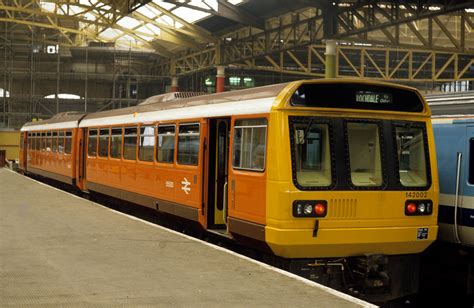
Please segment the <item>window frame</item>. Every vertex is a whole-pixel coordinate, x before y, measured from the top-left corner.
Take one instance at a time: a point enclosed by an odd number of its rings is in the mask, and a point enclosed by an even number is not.
[[[289,129],[291,161],[292,179],[294,186],[298,189],[302,191],[321,191],[332,190],[336,185],[335,154],[335,150],[333,122],[331,118],[320,117],[304,116],[289,116]],[[331,177],[331,181],[330,185],[326,186],[304,186],[300,185],[297,179],[296,164],[296,151],[295,147],[296,143],[294,134],[293,133],[295,124],[308,124],[312,120],[312,124],[320,124],[328,126],[329,144],[330,161]]]
[[[171,165],[175,163],[177,163],[177,147],[178,139],[177,141],[178,134],[176,133],[178,125],[174,123],[168,123],[164,124],[158,124],[156,127],[156,131],[155,152],[155,161],[160,164],[164,164]],[[174,128],[173,141],[173,158],[171,162],[165,161],[159,161],[157,155],[158,157],[158,150],[159,150],[158,146],[159,144],[158,139],[160,135],[159,132],[159,128],[161,127],[172,127]]]
[[[51,139],[52,141],[51,148],[51,152],[53,153],[57,153],[58,151],[58,131],[52,131],[52,135]]]
[[[100,127],[98,128],[97,143],[97,158],[104,159],[108,159],[110,154],[110,135],[111,137],[110,131],[110,127]],[[103,156],[104,155],[100,155],[100,140],[101,136],[106,136],[107,140],[107,155]],[[108,131],[107,135],[102,135],[102,131],[104,131],[106,130]]]
[[[66,129],[64,132],[64,154],[69,155],[71,155],[73,151],[73,130],[71,129]],[[68,144],[67,140],[70,139],[70,151],[68,152],[65,150],[68,149],[67,144]]]
[[[264,173],[266,170],[266,162],[267,158],[266,158],[268,151],[268,118],[259,116],[260,117],[251,117],[237,118],[233,120],[232,127],[232,151],[231,155],[232,155],[231,161],[232,169],[234,170],[238,170],[252,172]],[[234,160],[235,142],[236,128],[262,128],[263,126],[265,129],[265,139],[264,143],[265,147],[263,148],[265,149],[264,156],[263,167],[262,169],[250,168],[246,168],[238,167],[234,166]],[[266,125],[260,125],[238,126],[235,125],[237,121],[252,120],[262,120],[262,119],[266,121]]]
[[[118,126],[111,126],[110,129],[109,151],[109,158],[113,160],[122,160],[123,158],[123,152],[124,132],[124,126],[120,125]],[[121,135],[120,133],[121,138],[120,147],[120,152],[119,157],[113,157],[111,154],[112,146],[112,142],[113,136],[118,136],[120,135],[115,135],[113,134],[113,130],[116,130],[119,129],[121,130]]]
[[[59,130],[58,133],[58,145],[57,152],[61,154],[64,154],[65,152],[65,131],[63,130]],[[60,149],[61,141],[62,139],[62,151],[60,151]]]
[[[175,148],[176,150],[174,155],[176,155],[176,164],[182,166],[192,166],[197,167],[200,165],[201,139],[201,123],[199,122],[187,122],[183,123],[178,123],[177,126],[177,135],[175,129],[175,137],[177,140],[175,139]],[[181,125],[182,126],[190,126],[193,125],[197,125],[199,130],[198,136],[199,136],[198,140],[199,142],[198,146],[197,159],[197,163],[195,164],[181,163],[179,161],[179,146],[180,144],[179,139],[180,133],[179,133]]]
[[[407,191],[411,190],[414,191],[425,191],[431,188],[432,184],[431,164],[430,159],[430,151],[428,141],[428,137],[427,130],[425,122],[409,121],[392,121],[391,123],[392,133],[391,137],[393,141],[393,148],[395,155],[395,178],[400,190]],[[399,161],[396,154],[397,145],[396,140],[396,127],[405,127],[408,125],[413,128],[421,129],[423,136],[423,141],[425,156],[425,160],[426,176],[427,184],[424,186],[406,186],[402,185],[400,177],[400,166]]]
[[[153,163],[156,161],[155,158],[156,145],[157,133],[157,128],[156,124],[142,124],[138,127],[137,136],[137,161],[141,162],[142,163]],[[149,127],[153,128],[153,135],[149,135],[145,134],[143,136],[148,137],[153,137],[153,143],[154,141],[153,148],[153,152],[152,159],[150,160],[144,160],[140,159],[140,154],[142,146],[141,145],[142,139],[142,135],[141,130],[144,126],[144,128]]]
[[[344,135],[344,143],[345,153],[347,158],[346,163],[346,171],[348,178],[347,182],[351,189],[356,190],[368,190],[372,191],[382,190],[386,190],[389,182],[388,179],[388,174],[386,168],[388,162],[386,155],[386,148],[384,136],[384,130],[383,119],[369,119],[353,118],[343,119]],[[355,185],[352,180],[351,170],[350,155],[349,143],[348,128],[348,123],[371,124],[377,125],[378,129],[378,136],[380,147],[380,155],[381,173],[382,181],[380,185],[374,186],[367,186]]]
[[[97,128],[88,128],[87,135],[87,157],[90,158],[97,158],[98,156],[98,139],[99,129]],[[91,136],[90,133],[92,131],[96,131],[95,138],[94,136],[95,142],[95,155],[91,155],[89,152],[89,145]]]
[[[123,126],[122,143],[122,159],[128,161],[138,161],[138,145],[139,129],[139,125],[134,125],[136,126],[131,125],[133,126]],[[134,136],[136,137],[135,146],[135,158],[133,159],[125,158],[125,139],[127,136],[131,137],[134,135],[126,135],[126,129],[135,129],[136,131],[135,135]]]

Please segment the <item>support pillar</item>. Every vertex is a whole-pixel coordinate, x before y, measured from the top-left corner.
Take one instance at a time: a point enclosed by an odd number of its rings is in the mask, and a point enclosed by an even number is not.
[[[174,76],[172,77],[171,86],[171,92],[178,92],[178,77]]]
[[[326,43],[325,62],[325,78],[335,78],[336,76],[336,54],[337,42],[334,40],[326,40],[325,45]]]
[[[216,85],[216,93],[224,92],[225,78],[225,66],[217,66]]]

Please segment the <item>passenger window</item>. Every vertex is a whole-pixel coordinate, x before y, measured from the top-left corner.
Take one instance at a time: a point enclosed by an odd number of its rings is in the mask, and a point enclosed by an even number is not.
[[[258,171],[263,171],[265,167],[266,151],[266,143],[267,119],[247,119],[245,120],[237,120],[234,125],[233,163],[233,167],[236,169],[242,169]]]
[[[381,165],[381,150],[379,138],[379,127],[377,124],[365,123],[348,123],[347,128],[350,164],[351,180],[354,186],[367,186],[365,187],[381,186],[383,182]]]
[[[109,145],[109,128],[105,128],[107,129],[100,129],[99,134],[99,144],[98,153],[99,157],[108,157]]]
[[[51,148],[52,152],[57,152],[57,145],[58,133],[59,132],[55,131],[53,132],[52,133],[52,144]]]
[[[164,126],[158,126],[157,147],[157,161],[165,163],[173,163],[174,158],[175,138],[175,125],[166,125]]]
[[[124,135],[124,142],[123,155],[124,159],[131,160],[136,160],[136,156],[137,134],[137,128],[135,127],[127,127],[129,128],[125,128]]]
[[[427,179],[426,156],[424,144],[424,137],[422,128],[399,127],[395,128],[397,147],[397,155],[399,166],[399,175],[401,184],[406,187],[417,187],[426,186],[428,183]]]
[[[48,132],[47,135],[47,139],[46,137],[47,142],[46,151],[51,152],[52,150],[52,132]]]
[[[110,152],[110,156],[113,158],[121,158],[122,142],[122,128],[112,128],[111,133]]]
[[[331,172],[331,158],[329,140],[329,128],[328,124],[319,124],[311,123],[299,123],[294,125],[293,133],[296,176],[297,183],[304,187],[331,186],[332,181]]]
[[[46,151],[47,144],[46,133],[47,132],[43,132],[42,134],[41,145],[41,149],[42,151]]]
[[[90,156],[92,157],[97,155],[97,138],[98,130],[96,129],[89,129],[88,134],[88,156]]]
[[[59,131],[58,140],[58,152],[60,153],[64,153],[64,138],[65,134],[64,131]]]
[[[142,161],[147,161],[152,162],[153,160],[154,153],[155,137],[155,131],[154,126],[143,126],[141,127],[140,128],[140,132],[139,155],[139,160]]]
[[[190,165],[198,165],[199,145],[200,140],[199,139],[200,133],[199,129],[199,124],[183,124],[179,126],[178,145],[178,156],[177,160],[179,164]]]
[[[71,154],[72,150],[72,131],[66,131],[65,134],[65,146],[64,153],[67,154]]]
[[[469,164],[469,184],[470,184],[474,185],[474,138],[471,138],[470,141]]]

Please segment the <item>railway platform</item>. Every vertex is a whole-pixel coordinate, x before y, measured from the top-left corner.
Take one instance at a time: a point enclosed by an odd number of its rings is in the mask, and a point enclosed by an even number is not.
[[[16,305],[77,306],[220,306],[365,307],[373,306],[363,301],[239,255],[224,249],[115,211],[7,170],[0,168],[0,306]]]

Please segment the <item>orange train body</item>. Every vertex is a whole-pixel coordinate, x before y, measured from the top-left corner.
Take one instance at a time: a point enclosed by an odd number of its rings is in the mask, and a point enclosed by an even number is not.
[[[302,81],[237,91],[170,100],[170,94],[152,97],[136,107],[87,114],[61,114],[49,120],[26,124],[22,129],[24,140],[21,167],[24,171],[72,184],[84,191],[96,192],[132,202],[199,223],[203,229],[216,230],[239,239],[249,239],[280,257],[291,259],[357,257],[372,253],[397,256],[418,254],[430,245],[437,236],[438,186],[436,162],[429,110],[425,101],[415,89],[378,82],[339,79]],[[420,212],[408,213],[405,207],[409,203],[420,207]],[[60,148],[61,140],[70,137],[71,149]]]

